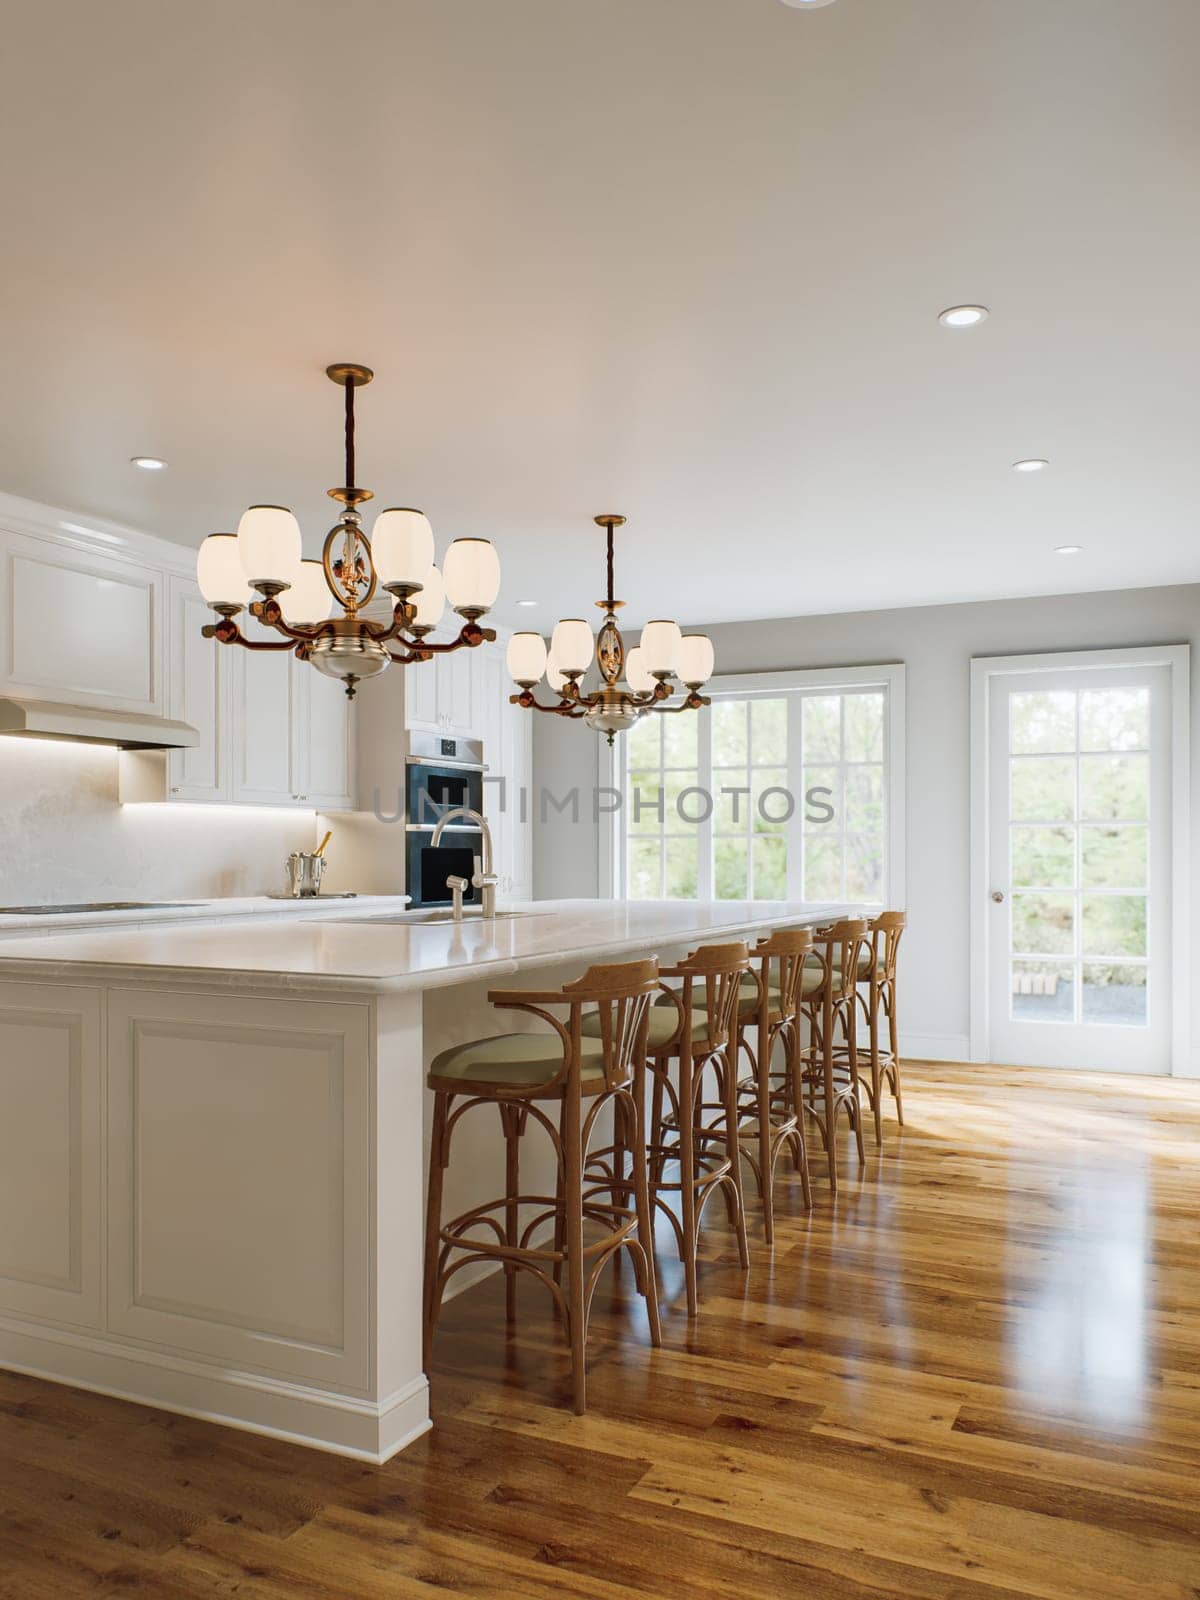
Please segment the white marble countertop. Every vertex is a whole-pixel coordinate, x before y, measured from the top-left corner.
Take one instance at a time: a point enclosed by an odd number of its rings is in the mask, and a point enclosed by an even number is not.
[[[282,991],[411,991],[482,979],[491,981],[527,968],[576,960],[582,964],[751,934],[775,926],[825,923],[856,909],[849,906],[800,902],[642,902],[577,900],[532,902],[509,908],[523,914],[487,921],[419,923],[388,920],[385,911],[364,901],[344,903],[333,916],[248,919],[222,926],[159,926],[0,941],[0,979],[73,982],[127,982]]]
[[[224,897],[164,903],[109,911],[36,913],[0,916],[0,935],[128,928],[136,925],[210,921],[243,916],[280,916],[301,915],[310,917],[353,914],[355,910],[380,912],[403,909],[409,902],[409,895],[373,895],[347,896],[329,894],[318,898]]]

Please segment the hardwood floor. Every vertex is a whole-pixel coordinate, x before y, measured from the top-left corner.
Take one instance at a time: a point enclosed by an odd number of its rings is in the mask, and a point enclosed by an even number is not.
[[[434,1379],[435,1433],[381,1470],[0,1372],[0,1595],[9,1600],[140,1593],[161,1600],[393,1600],[447,1592],[493,1600],[691,1596],[729,1600],[995,1600],[1030,1595],[1052,1600],[1195,1600],[1200,1594],[1200,1084],[987,1068],[908,1066],[904,1134],[885,1122],[886,1151],[859,1172],[847,1137],[837,1203],[819,1182],[811,1218],[780,1182],[774,1260],[763,1252],[758,1212],[750,1278],[742,1278],[723,1210],[709,1212],[699,1319],[690,1331],[679,1308],[683,1287],[665,1238],[664,1349],[651,1355],[629,1267],[596,1297],[587,1417],[569,1412],[567,1355],[536,1284],[522,1282],[518,1334],[505,1346],[500,1285],[484,1284],[446,1307]]]

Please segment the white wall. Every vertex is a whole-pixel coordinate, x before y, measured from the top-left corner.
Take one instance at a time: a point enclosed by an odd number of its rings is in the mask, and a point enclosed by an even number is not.
[[[1200,585],[822,616],[710,626],[721,674],[903,662],[907,665],[907,869],[910,928],[904,952],[906,1047],[910,1053],[953,1059],[967,1058],[969,1023],[969,662],[973,656],[1187,643],[1193,645],[1192,688],[1193,746],[1200,751]],[[579,824],[535,822],[536,891],[540,897],[599,893],[598,830],[586,816]],[[587,732],[570,724],[539,732],[535,747],[535,784],[560,792],[572,782],[588,781]],[[1185,889],[1192,906],[1193,948],[1200,949],[1200,786],[1198,761],[1192,771],[1193,877]]]
[[[166,804],[122,806],[117,801],[118,754],[110,748],[0,737],[0,905],[121,899],[161,900],[261,894],[285,888],[284,859],[293,850],[313,848],[317,824],[313,812]]]

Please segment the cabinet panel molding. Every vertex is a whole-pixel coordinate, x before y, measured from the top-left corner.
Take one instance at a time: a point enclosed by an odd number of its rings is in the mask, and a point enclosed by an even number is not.
[[[163,572],[96,554],[85,554],[68,545],[0,530],[3,570],[2,592],[4,649],[0,670],[10,691],[48,700],[64,699],[86,705],[150,713],[159,712],[162,702]],[[46,628],[48,602],[54,602],[55,627]]]
[[[110,996],[109,1328],[112,1332],[243,1366],[308,1379],[363,1385],[367,1376],[368,1054],[367,1006],[248,1000],[241,997],[113,990]]]
[[[100,1327],[102,1291],[101,1186],[102,1093],[101,1002],[98,990],[0,982],[0,1196],[0,1310],[94,1329]]]

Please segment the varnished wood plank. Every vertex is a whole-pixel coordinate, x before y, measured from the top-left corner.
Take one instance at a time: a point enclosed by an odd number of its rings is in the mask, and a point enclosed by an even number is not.
[[[836,1202],[818,1181],[811,1216],[780,1174],[773,1256],[756,1239],[750,1275],[740,1274],[733,1237],[715,1210],[701,1240],[701,1317],[686,1323],[678,1264],[663,1238],[664,1349],[651,1352],[628,1268],[596,1295],[587,1416],[570,1413],[561,1331],[535,1286],[522,1287],[518,1327],[505,1334],[502,1286],[484,1283],[447,1306],[433,1381],[436,1432],[381,1470],[0,1372],[0,1598],[26,1600],[141,1594],[157,1600],[403,1600],[447,1591],[492,1600],[655,1600],[687,1591],[708,1600],[1136,1600],[1196,1600],[1200,1593],[1200,1168],[1200,1086],[1154,1080],[926,1064],[908,1067],[904,1134],[885,1119],[885,1149],[860,1166],[844,1137]]]

